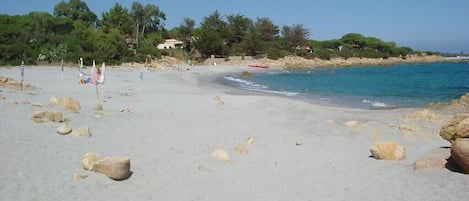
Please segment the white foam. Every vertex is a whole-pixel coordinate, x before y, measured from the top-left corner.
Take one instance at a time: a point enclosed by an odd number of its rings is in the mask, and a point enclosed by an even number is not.
[[[231,81],[236,82],[240,84],[239,86],[243,89],[253,91],[266,93],[277,94],[288,96],[291,96],[298,95],[298,93],[285,91],[282,91],[268,90],[269,87],[264,85],[256,84],[256,83],[245,80],[239,78],[235,78],[230,76],[225,76],[224,79]]]
[[[367,99],[361,101],[364,103],[366,103],[370,104],[374,107],[391,107],[385,103],[377,101],[369,100],[365,100]]]

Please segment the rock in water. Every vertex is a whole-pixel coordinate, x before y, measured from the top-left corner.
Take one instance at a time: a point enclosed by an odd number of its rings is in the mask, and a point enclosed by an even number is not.
[[[444,169],[446,166],[447,160],[450,156],[450,150],[451,149],[447,148],[438,147],[433,149],[417,160],[414,165],[414,170],[435,169]]]
[[[112,179],[117,180],[122,180],[127,179],[130,175],[130,158],[128,157],[106,157],[94,163],[92,163],[92,169],[96,172],[98,172],[107,176]]]
[[[401,160],[405,158],[405,148],[401,146],[398,146],[396,142],[390,141],[379,141],[381,142],[376,142],[371,146],[370,151],[372,155],[373,158],[383,160],[394,160],[396,161]]]
[[[230,158],[228,154],[225,150],[221,149],[217,149],[215,150],[211,153],[211,157],[218,160],[225,161],[230,161]]]
[[[463,170],[466,174],[469,174],[469,138],[458,138],[451,142],[451,155],[454,160]]]
[[[92,165],[97,162],[97,161],[102,159],[102,157],[97,154],[92,152],[88,152],[82,156],[82,167],[86,170],[92,170]]]
[[[56,132],[61,135],[65,135],[70,133],[72,132],[72,128],[70,127],[69,123],[65,123],[61,125],[56,129]]]

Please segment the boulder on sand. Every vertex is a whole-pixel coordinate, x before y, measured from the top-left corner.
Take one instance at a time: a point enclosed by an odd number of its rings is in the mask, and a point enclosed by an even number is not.
[[[68,134],[72,132],[72,128],[71,128],[69,123],[63,123],[65,124],[60,125],[56,130],[57,133],[61,135],[65,135]]]
[[[91,170],[98,172],[107,176],[112,179],[117,180],[122,180],[127,179],[130,175],[131,174],[130,169],[130,158],[128,157],[106,157],[102,159],[95,162],[91,164]]]
[[[215,149],[210,155],[212,158],[223,161],[230,161],[230,158],[228,154],[225,150],[221,149]]]
[[[112,179],[117,180],[122,180],[126,179],[131,176],[130,167],[130,157],[103,157],[97,154],[92,152],[88,152],[82,156],[82,166],[85,170],[89,170],[97,172],[105,175]]]
[[[88,127],[81,127],[79,128],[71,130],[73,131],[69,134],[76,136],[80,136],[91,137],[91,134]]]
[[[373,143],[370,149],[373,158],[383,160],[394,160],[396,161],[405,159],[405,148],[401,146],[398,146],[396,142],[390,141],[379,141],[374,143]]]
[[[58,111],[37,111],[35,112],[34,112],[31,118],[34,122],[39,123],[50,122],[48,121],[55,122],[62,122],[62,113]]]
[[[451,142],[451,155],[454,161],[463,169],[464,173],[469,174],[469,138],[456,138],[455,140]]]
[[[92,152],[88,152],[82,156],[82,167],[86,170],[92,170],[92,164],[103,158],[97,154]]]
[[[65,108],[65,111],[72,113],[78,113],[81,107],[78,101],[75,100],[69,96],[61,98],[57,102]]]
[[[458,128],[458,125],[466,119],[469,118],[469,113],[464,113],[456,115],[453,119],[452,119],[445,124],[441,129],[439,135],[444,139],[451,142],[451,141],[455,140],[457,134],[461,135],[461,131],[458,132],[457,129],[461,129],[465,128],[461,126]]]
[[[446,167],[447,161],[450,156],[450,148],[440,147],[433,149],[429,152],[424,155],[415,162],[414,166],[414,170],[437,169],[443,169]]]

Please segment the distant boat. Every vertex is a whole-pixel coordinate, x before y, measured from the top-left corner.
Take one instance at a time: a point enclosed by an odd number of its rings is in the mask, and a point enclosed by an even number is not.
[[[268,68],[270,67],[266,65],[252,64],[247,65],[250,67],[263,68]]]

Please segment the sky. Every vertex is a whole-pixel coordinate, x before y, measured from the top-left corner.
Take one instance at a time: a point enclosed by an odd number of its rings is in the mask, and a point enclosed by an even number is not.
[[[195,20],[198,26],[203,19],[217,10],[223,15],[239,14],[254,20],[259,17],[271,19],[280,28],[286,25],[301,24],[310,31],[309,39],[324,40],[338,39],[348,33],[359,33],[367,37],[377,37],[384,41],[393,41],[399,46],[407,46],[415,50],[454,53],[464,52],[469,54],[469,0],[330,0],[290,0],[286,1],[278,0],[114,0],[81,0],[87,3],[88,7],[100,18],[103,12],[108,12],[117,2],[130,10],[132,2],[137,1],[144,5],[151,4],[158,6],[166,15],[165,26],[167,30],[180,25],[185,17]],[[23,15],[33,11],[43,11],[53,14],[53,7],[63,0],[0,0],[0,14]]]

